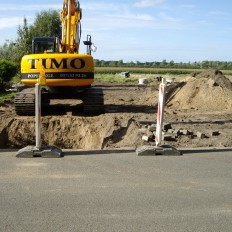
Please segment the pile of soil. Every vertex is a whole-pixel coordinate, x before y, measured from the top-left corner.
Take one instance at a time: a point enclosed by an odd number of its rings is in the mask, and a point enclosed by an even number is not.
[[[232,108],[232,85],[229,79],[224,76],[221,71],[217,70],[206,70],[194,77],[189,78],[183,82],[179,84],[179,86],[174,92],[170,98],[168,102],[168,107],[178,109],[192,109],[212,111],[231,110]]]
[[[59,117],[55,116],[49,117],[44,117],[42,125],[42,144],[52,144],[56,146],[68,149],[76,148],[83,149],[101,149],[109,147],[119,147],[134,146],[134,143],[138,143],[139,137],[132,131],[138,131],[138,126],[133,118],[129,118],[123,117],[124,118],[113,117],[110,115],[91,117],[77,117],[67,116]],[[8,127],[0,133],[1,138],[8,138],[0,141],[0,146],[3,146],[10,142],[15,147],[23,147],[29,145],[33,145],[35,140],[35,136],[33,132],[35,131],[34,121],[33,118],[27,118],[23,120],[18,118],[10,120],[4,125]]]
[[[66,99],[63,104],[70,104],[70,107],[65,107],[58,101],[53,103],[50,113],[42,117],[42,143],[45,145],[54,145],[64,149],[107,149],[127,147],[134,147],[146,144],[154,144],[154,142],[146,142],[142,140],[142,135],[140,129],[156,123],[157,111],[158,81],[155,86],[128,85],[120,85],[108,84],[103,86],[100,84],[96,85],[103,88],[105,96],[105,107],[106,113],[102,115],[90,117],[85,117],[81,111],[81,106]],[[176,141],[163,142],[178,147],[232,147],[232,85],[230,81],[222,75],[221,71],[215,70],[207,70],[194,77],[190,77],[174,86],[177,86],[172,93],[165,107],[164,123],[171,123],[174,129],[186,129],[195,133],[199,131],[207,135],[203,138],[197,138],[190,135],[179,136]],[[34,117],[28,116],[16,116],[12,102],[6,102],[0,105],[0,148],[21,148],[30,145],[35,145],[35,134]],[[218,131],[218,136],[210,136],[212,131]]]

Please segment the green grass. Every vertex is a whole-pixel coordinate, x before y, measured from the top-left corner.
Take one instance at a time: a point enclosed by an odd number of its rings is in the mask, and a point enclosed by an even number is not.
[[[169,68],[144,68],[126,67],[95,67],[95,73],[98,74],[119,74],[122,72],[128,71],[132,73],[139,74],[161,74],[180,75],[196,73],[199,73],[205,70],[203,69],[187,69]],[[220,70],[222,71],[224,75],[232,75],[232,70]]]
[[[152,85],[156,85],[157,84],[155,80],[156,76],[161,76],[164,78],[168,78],[173,77],[180,80],[190,76],[194,73],[198,74],[205,70],[201,69],[178,69],[153,68],[145,68],[123,67],[96,67],[95,70],[95,78],[103,82],[116,83],[129,83],[129,82],[133,83],[138,82],[139,77],[140,78],[147,78],[149,83]],[[230,70],[220,70],[224,73],[222,74],[225,75],[231,80],[232,80],[232,71]],[[131,73],[130,78],[121,78],[121,72],[125,72],[126,71]]]
[[[20,75],[17,75],[13,77],[11,81],[11,83],[19,83],[20,81]]]
[[[0,92],[0,103],[2,103],[2,102],[10,100],[10,101],[13,100],[16,94],[16,92],[12,92],[2,91],[4,92]],[[10,85],[8,84],[9,86],[8,86],[10,89],[11,84],[15,83],[19,83],[20,81],[20,75],[15,75],[10,82]]]
[[[195,69],[170,69],[152,68],[139,68],[121,67],[96,67],[95,69],[95,73],[98,74],[118,74],[125,71],[128,71],[132,73],[141,74],[166,74],[177,75],[190,74],[194,72],[200,73],[203,70]]]
[[[5,93],[0,93],[0,103],[1,103],[8,100],[13,100],[14,96],[15,96],[16,92],[3,92]]]
[[[113,74],[111,73],[104,73],[98,74],[100,73],[95,73],[95,80],[105,83],[119,83],[117,84],[129,83],[133,84],[138,83],[140,78],[146,78],[148,81],[150,85],[157,85],[158,81],[157,83],[156,77],[161,75],[146,73],[137,73],[131,72],[130,77],[128,78],[122,78],[120,73]],[[174,74],[169,74],[164,73],[166,74],[162,74],[162,77],[167,78],[173,77],[177,79],[182,79],[188,76],[190,74],[178,74],[180,75]]]
[[[97,73],[96,75],[95,73],[95,79],[103,82],[112,83],[125,83],[136,82],[137,80],[133,78],[121,78],[119,74],[114,74],[110,73],[108,74],[101,74]]]

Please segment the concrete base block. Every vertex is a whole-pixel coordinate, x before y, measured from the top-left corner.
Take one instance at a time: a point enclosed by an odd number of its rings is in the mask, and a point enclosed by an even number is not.
[[[160,155],[169,156],[178,156],[183,154],[175,148],[169,145],[162,145],[160,146],[143,146],[136,149],[136,154],[139,156],[156,156]]]
[[[16,157],[21,158],[32,158],[36,157],[49,158],[58,158],[63,157],[63,153],[62,150],[54,146],[44,146],[40,148],[39,149],[33,146],[28,146],[26,147],[21,149],[16,153]]]

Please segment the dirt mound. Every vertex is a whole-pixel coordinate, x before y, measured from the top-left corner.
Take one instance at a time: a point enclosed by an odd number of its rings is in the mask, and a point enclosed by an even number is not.
[[[133,118],[108,115],[104,115],[96,117],[79,117],[65,116],[61,117],[49,116],[43,118],[42,123],[42,144],[51,144],[66,149],[102,149],[110,147],[119,147],[132,146],[141,140],[137,133],[139,126]],[[34,133],[35,129],[33,117],[22,118],[9,119],[6,123],[4,129],[0,130],[0,137],[2,138],[0,144],[0,148],[9,147],[21,147],[35,144],[35,137]]]
[[[232,84],[229,79],[224,76],[221,71],[217,70],[206,70],[194,77],[192,77],[181,83],[178,88],[177,88],[169,99],[168,104],[169,107],[177,109],[197,109],[215,111],[227,110],[231,110],[232,104]]]

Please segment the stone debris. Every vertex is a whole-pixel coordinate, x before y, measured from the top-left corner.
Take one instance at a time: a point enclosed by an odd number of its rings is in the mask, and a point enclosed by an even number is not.
[[[213,136],[219,136],[220,134],[220,132],[218,131],[212,131],[210,135]]]
[[[165,131],[169,131],[167,130],[172,129],[172,127],[171,123],[167,123],[169,124],[164,124],[163,126],[163,130]]]
[[[191,139],[198,138],[202,139],[220,135],[220,132],[218,131],[207,131],[207,134],[206,132],[194,131],[184,128],[173,128],[173,125],[170,123],[166,124],[164,124],[162,134],[162,140],[165,141],[179,141],[177,140],[184,136],[187,138],[187,137]],[[152,125],[146,125],[146,127],[143,127],[139,129],[139,132],[142,136],[142,140],[146,142],[153,142],[155,141],[156,129],[156,125],[154,124],[150,124]]]
[[[198,138],[202,138],[201,139],[206,137],[206,135],[205,134],[201,132],[197,132],[196,134]]]

